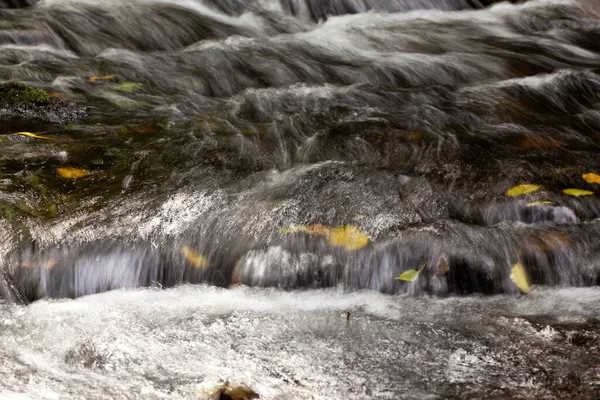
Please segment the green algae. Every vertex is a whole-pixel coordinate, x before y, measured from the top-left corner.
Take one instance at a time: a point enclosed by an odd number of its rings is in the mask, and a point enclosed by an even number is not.
[[[0,85],[0,101],[19,106],[27,107],[36,106],[43,106],[51,104],[52,100],[46,91],[39,89],[33,88],[25,84],[17,82],[11,82]]]

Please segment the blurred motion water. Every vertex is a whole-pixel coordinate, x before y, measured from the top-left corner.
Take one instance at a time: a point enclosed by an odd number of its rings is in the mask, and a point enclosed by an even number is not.
[[[3,118],[0,124],[0,235],[1,361],[0,398],[27,390],[36,398],[197,398],[202,381],[214,384],[226,368],[236,368],[233,378],[254,385],[265,398],[464,398],[509,398],[592,398],[600,391],[598,303],[600,276],[600,204],[597,184],[585,174],[600,174],[600,1],[536,0],[519,3],[459,0],[82,0],[0,1],[0,82],[20,81],[88,106],[89,117],[71,125]],[[521,264],[533,293],[521,299],[512,267]],[[523,184],[540,185],[538,190],[517,196],[506,195],[509,189]],[[59,175],[59,168],[74,168],[89,175],[74,180]],[[183,359],[147,365],[171,349]],[[394,279],[404,272],[423,269],[412,283]],[[338,315],[350,309],[361,310],[348,326]],[[150,288],[65,300],[116,289]],[[571,187],[592,193],[577,198],[562,191]],[[54,343],[58,325],[69,343]],[[53,140],[13,135],[24,130]],[[240,283],[253,288],[220,290]],[[161,291],[182,284],[207,284]],[[135,343],[148,339],[155,347]]]

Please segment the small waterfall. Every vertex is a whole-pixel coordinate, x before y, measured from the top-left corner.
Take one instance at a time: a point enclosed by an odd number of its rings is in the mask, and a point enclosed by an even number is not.
[[[240,284],[265,287],[370,289],[388,294],[449,295],[520,293],[512,277],[514,265],[520,265],[532,286],[592,286],[600,284],[599,241],[600,194],[593,174],[600,174],[597,134],[600,130],[600,52],[597,45],[599,9],[592,1],[530,1],[517,4],[490,1],[252,0],[137,0],[129,2],[86,0],[45,0],[38,3],[2,1],[0,13],[0,82],[20,81],[88,107],[88,118],[67,124],[21,119],[3,119],[0,131],[0,296],[18,302],[50,297],[77,297],[119,288],[162,287],[203,283],[224,287]],[[413,283],[394,279],[407,270],[421,271]],[[60,169],[85,171],[79,180],[60,175]],[[529,185],[535,189],[513,197],[521,185]],[[28,131],[50,140],[14,134]]]

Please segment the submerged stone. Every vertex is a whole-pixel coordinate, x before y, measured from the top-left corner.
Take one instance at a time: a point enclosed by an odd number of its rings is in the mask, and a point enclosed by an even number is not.
[[[62,123],[72,122],[87,116],[86,107],[77,104],[68,100],[51,97],[46,91],[31,87],[25,84],[17,82],[9,82],[0,85],[0,117],[6,117],[31,120],[31,119]]]
[[[230,385],[226,383],[226,384],[217,388],[213,393],[210,398],[210,400],[249,400],[258,399],[261,397],[251,389],[245,386],[236,386]]]

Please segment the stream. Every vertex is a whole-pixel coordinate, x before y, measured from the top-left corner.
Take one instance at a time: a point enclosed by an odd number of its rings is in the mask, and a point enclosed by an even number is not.
[[[0,84],[15,81],[48,91],[49,97],[86,106],[85,113],[55,114],[48,120],[5,115],[0,120],[0,399],[206,399],[214,387],[225,382],[248,385],[264,399],[597,399],[600,387],[600,3],[595,0],[533,0],[521,2],[439,0],[0,0]]]

